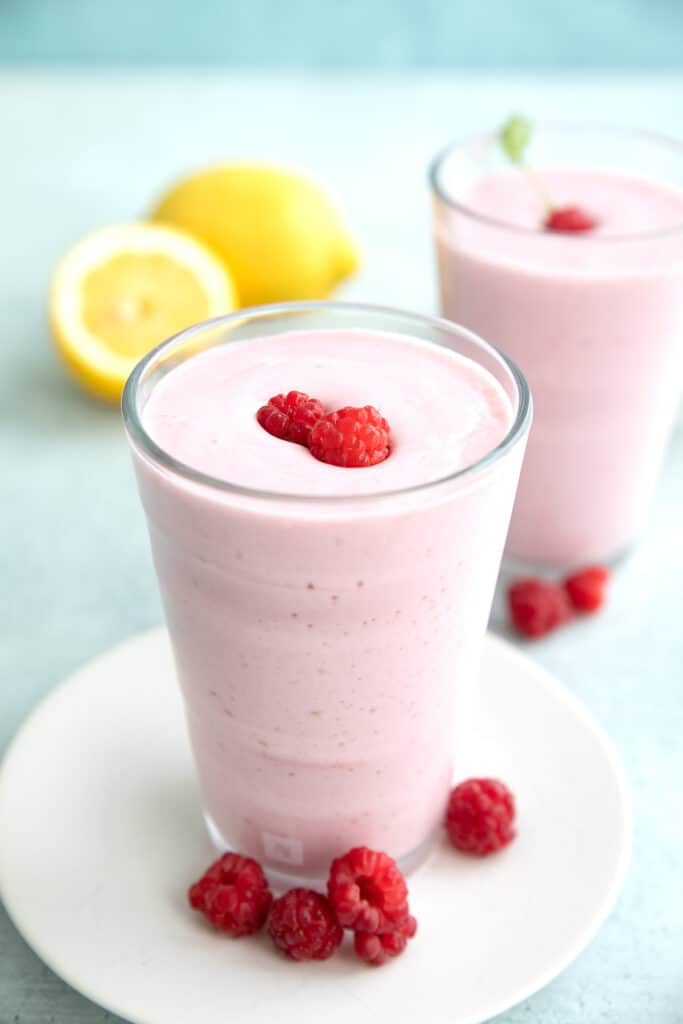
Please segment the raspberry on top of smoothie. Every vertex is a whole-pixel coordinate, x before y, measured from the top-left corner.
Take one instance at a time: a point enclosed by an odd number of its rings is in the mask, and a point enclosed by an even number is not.
[[[362,407],[354,407],[348,406],[328,414],[318,421],[312,431],[310,449],[315,458],[332,465],[354,468],[377,465],[385,460],[390,454],[390,430],[388,422],[375,407],[369,405]]]
[[[316,423],[324,414],[324,408],[321,402],[300,391],[292,390],[285,394],[283,393],[271,397],[267,403],[259,408],[256,421],[270,434],[281,439],[304,445],[309,446],[311,432]]]
[[[565,233],[582,233],[593,230],[597,225],[597,220],[589,213],[577,205],[568,205],[551,209],[546,218],[544,225],[546,230]]]
[[[257,420],[266,431],[279,438],[303,444],[317,460],[331,465],[349,468],[357,468],[377,465],[388,457],[390,450],[389,442],[390,428],[385,418],[372,406],[356,407],[348,406],[327,414],[322,403],[300,391],[291,391],[286,394],[278,394],[257,411]]]

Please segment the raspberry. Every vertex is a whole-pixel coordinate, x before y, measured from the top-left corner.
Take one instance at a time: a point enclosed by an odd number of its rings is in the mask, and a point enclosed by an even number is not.
[[[257,411],[257,421],[265,430],[274,436],[285,440],[308,446],[312,429],[315,424],[325,413],[322,403],[302,392],[293,390],[287,393],[274,396]]]
[[[330,903],[326,897],[310,889],[293,888],[273,903],[268,930],[276,946],[292,959],[300,961],[313,959],[322,961],[332,956],[340,945],[343,937],[343,932]]]
[[[593,566],[584,569],[566,578],[564,582],[565,589],[574,608],[583,612],[593,612],[599,609],[605,602],[607,585],[610,578],[610,574],[607,568],[599,566]]]
[[[590,213],[577,206],[568,206],[551,209],[545,221],[544,226],[546,230],[563,233],[581,233],[593,230],[597,227],[598,222]]]
[[[513,793],[501,782],[495,779],[475,778],[461,783],[452,790],[448,803],[445,822],[451,842],[460,851],[479,856],[485,856],[499,850],[511,842],[515,835],[514,823],[515,807]]]
[[[408,940],[415,935],[417,928],[417,920],[410,915],[401,926],[391,931],[378,934],[373,934],[366,932],[356,932],[354,936],[354,949],[359,958],[366,961],[373,966],[382,966],[388,959],[398,956],[404,951]]]
[[[403,876],[393,859],[385,853],[372,851],[366,847],[357,847],[332,862],[328,884],[328,894],[339,921],[344,927],[363,932],[376,933],[389,932],[404,923],[409,915],[407,887]]]
[[[188,899],[192,908],[201,912],[216,929],[237,937],[250,934],[262,927],[270,909],[272,898],[267,881],[259,864],[252,859],[243,857],[236,853],[228,852],[210,866],[204,874],[188,891]]]
[[[566,592],[562,587],[540,579],[528,578],[517,582],[508,590],[508,602],[512,623],[519,633],[529,638],[539,638],[565,622],[571,617],[571,607]]]
[[[310,442],[311,453],[319,460],[337,466],[358,468],[375,465],[385,460],[389,454],[389,437],[390,429],[388,423],[372,405],[359,408],[346,407],[323,416],[315,425],[311,433]]]

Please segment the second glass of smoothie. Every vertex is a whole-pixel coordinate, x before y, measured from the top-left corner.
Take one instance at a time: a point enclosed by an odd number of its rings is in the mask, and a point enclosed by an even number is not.
[[[527,386],[516,367],[478,337],[444,321],[370,307],[313,303],[248,310],[188,330],[158,348],[139,364],[125,388],[124,413],[183,696],[208,827],[216,844],[256,857],[275,875],[313,880],[325,877],[332,858],[359,843],[390,852],[407,871],[423,857],[444,811],[458,750],[453,731],[467,729],[467,713],[531,416]],[[373,404],[392,426],[391,454],[377,466],[344,468],[317,461],[305,447],[272,437],[257,423],[256,411],[273,395],[295,389],[314,395],[329,409]]]
[[[527,562],[566,565],[611,559],[628,549],[639,531],[652,497],[683,384],[683,144],[659,136],[599,126],[542,125],[535,127],[526,160],[544,189],[539,190],[524,169],[509,165],[495,134],[452,145],[434,161],[431,172],[434,203],[434,224],[444,314],[499,344],[522,367],[534,395],[535,418],[510,529],[508,553]],[[543,229],[548,197],[554,206],[578,206],[593,216],[596,228],[582,233],[559,233]]]

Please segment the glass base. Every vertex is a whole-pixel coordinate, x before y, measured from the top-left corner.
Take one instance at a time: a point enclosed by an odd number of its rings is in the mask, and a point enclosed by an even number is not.
[[[277,891],[284,891],[293,887],[307,887],[324,890],[327,882],[327,877],[310,877],[305,874],[288,872],[280,866],[273,866],[262,856],[258,858],[273,888]],[[416,849],[405,855],[396,859],[399,867],[403,874],[408,876],[424,863],[433,848],[437,834],[436,830],[428,836]],[[211,816],[204,812],[204,819],[211,842],[220,854],[234,848],[234,844],[229,843],[223,836]],[[347,851],[338,851],[342,854]]]
[[[603,557],[570,562],[538,561],[521,557],[505,552],[501,567],[499,581],[510,581],[526,576],[546,577],[550,579],[556,579],[558,573],[569,573],[590,564],[599,564],[612,569],[616,568],[630,556],[636,544],[632,542],[615,552]]]

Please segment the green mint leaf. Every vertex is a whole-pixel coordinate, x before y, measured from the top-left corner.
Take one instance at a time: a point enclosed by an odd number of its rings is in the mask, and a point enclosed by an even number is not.
[[[531,121],[520,115],[514,115],[507,120],[500,130],[499,135],[499,141],[504,151],[512,163],[519,165],[523,163],[525,151],[532,136],[533,128]]]

